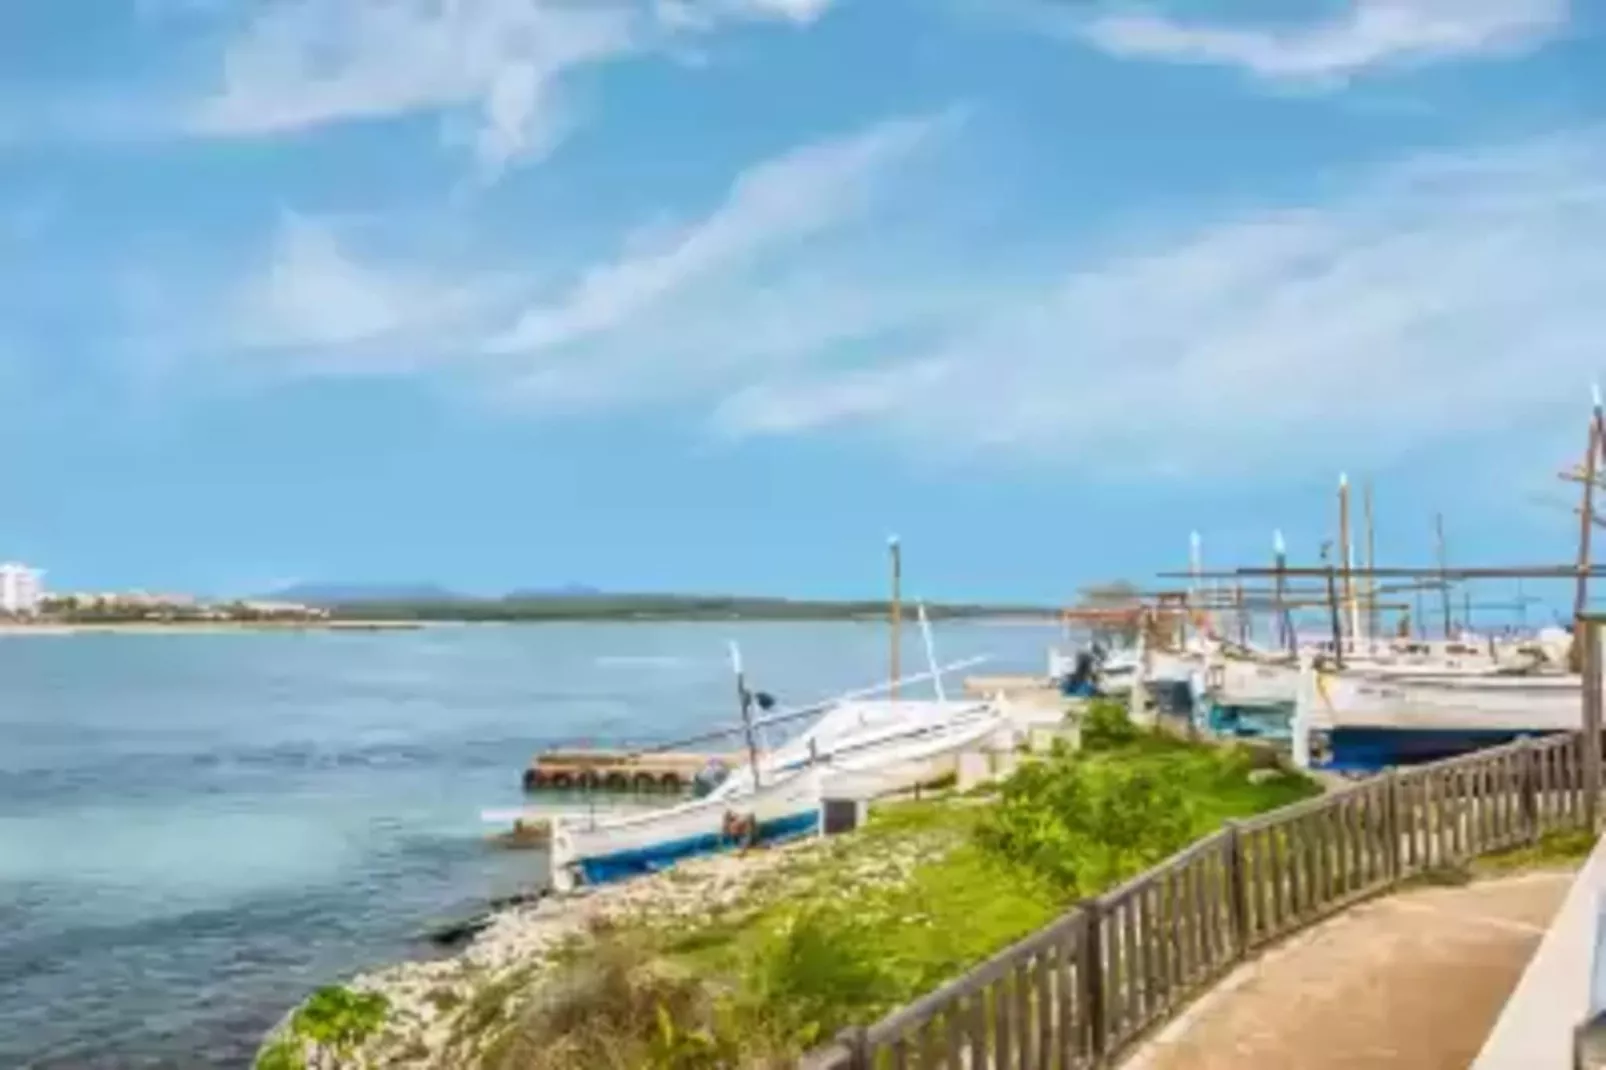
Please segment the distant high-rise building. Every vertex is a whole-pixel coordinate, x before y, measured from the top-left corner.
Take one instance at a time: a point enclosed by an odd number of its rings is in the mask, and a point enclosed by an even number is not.
[[[42,572],[18,563],[2,563],[0,567],[0,611],[12,615],[29,615],[36,612],[43,593]]]

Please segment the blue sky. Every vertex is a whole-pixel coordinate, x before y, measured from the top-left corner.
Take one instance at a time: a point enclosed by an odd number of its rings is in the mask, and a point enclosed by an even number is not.
[[[1606,9],[1580,0],[1155,0],[316,0],[20,0],[0,7],[0,443],[4,454],[0,553],[43,566],[56,586],[251,591],[286,580],[437,581],[476,591],[577,581],[609,587],[854,594],[879,585],[887,532],[904,536],[911,585],[933,597],[1065,598],[1082,581],[1175,567],[1196,527],[1212,562],[1263,556],[1277,527],[1304,560],[1331,531],[1337,472],[1375,481],[1381,556],[1425,563],[1434,510],[1446,512],[1453,558],[1522,563],[1564,558],[1574,533],[1553,473],[1579,451],[1606,325]]]

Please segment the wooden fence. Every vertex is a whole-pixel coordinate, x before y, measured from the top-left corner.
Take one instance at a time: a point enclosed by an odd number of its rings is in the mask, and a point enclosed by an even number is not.
[[[1277,940],[1419,873],[1533,842],[1545,832],[1598,827],[1598,790],[1600,750],[1587,762],[1584,732],[1530,739],[1420,767],[1396,770],[1252,819],[1234,822],[1116,889],[1091,900],[941,988],[866,1028],[852,1030],[801,1060],[802,1070],[1076,1070],[1112,1066],[1139,1039],[1246,957]]]

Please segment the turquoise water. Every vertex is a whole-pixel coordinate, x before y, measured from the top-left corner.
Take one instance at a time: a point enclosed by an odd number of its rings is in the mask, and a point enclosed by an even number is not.
[[[590,625],[437,628],[407,633],[144,635],[0,638],[0,1068],[244,1067],[262,1031],[311,988],[369,966],[426,951],[416,938],[422,927],[542,879],[540,855],[488,849],[480,810],[520,804],[519,774],[532,752],[546,745],[661,741],[734,719],[726,640],[740,639],[751,682],[790,705],[885,676],[886,628],[846,624]],[[937,637],[945,661],[988,652],[996,661],[976,671],[1040,671],[1052,629],[972,624],[941,627]],[[925,655],[910,641],[903,664],[922,667]]]

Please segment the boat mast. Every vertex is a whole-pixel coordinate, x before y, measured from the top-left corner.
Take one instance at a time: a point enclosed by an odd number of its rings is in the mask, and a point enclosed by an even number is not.
[[[1441,604],[1443,635],[1446,640],[1450,638],[1452,629],[1450,588],[1446,570],[1447,563],[1445,546],[1443,513],[1435,513],[1435,542]]]
[[[889,699],[895,702],[898,698],[898,681],[901,675],[901,625],[902,615],[901,592],[901,547],[899,537],[893,534],[888,540],[891,588],[890,613],[890,655],[889,678],[892,682],[889,691]]]
[[[1190,535],[1190,570],[1192,574],[1190,596],[1193,612],[1188,615],[1193,618],[1196,634],[1200,629],[1200,622],[1203,618],[1202,574],[1203,570],[1202,559],[1202,540],[1199,531],[1192,531]]]
[[[738,696],[740,712],[753,780],[753,786],[755,790],[760,786],[758,751],[752,713],[752,695],[746,686],[739,644],[733,640],[729,643]]]
[[[1277,529],[1274,533],[1274,566],[1276,570],[1274,592],[1275,606],[1282,645],[1286,647],[1290,654],[1298,654],[1297,638],[1290,614],[1286,604],[1286,578],[1283,571],[1286,567],[1286,547],[1282,531]]]
[[[917,602],[917,615],[929,668],[933,682],[934,691],[938,701],[946,701],[945,689],[939,669],[935,651],[933,636],[925,606],[923,602]]]
[[[1593,410],[1582,474],[1582,500],[1578,554],[1579,573],[1576,584],[1573,616],[1575,623],[1587,609],[1588,589],[1588,574],[1591,565],[1592,537],[1594,510],[1594,492],[1596,486],[1599,460],[1604,443],[1600,439],[1602,424],[1602,400],[1598,383],[1593,389]]]
[[[1353,547],[1351,537],[1349,484],[1346,472],[1339,475],[1339,563],[1342,570],[1342,590],[1344,606],[1348,619],[1349,638],[1353,648],[1359,642],[1359,614],[1353,570]]]
[[[1379,635],[1378,591],[1376,579],[1372,574],[1375,567],[1375,544],[1373,486],[1369,477],[1363,485],[1363,503],[1366,533],[1365,550],[1366,555],[1367,625],[1368,641],[1375,645]]]
[[[1331,542],[1324,542],[1321,549],[1321,558],[1324,563],[1327,597],[1334,650],[1335,666],[1342,669],[1344,665],[1342,623],[1335,570],[1330,560],[1331,550]]]

